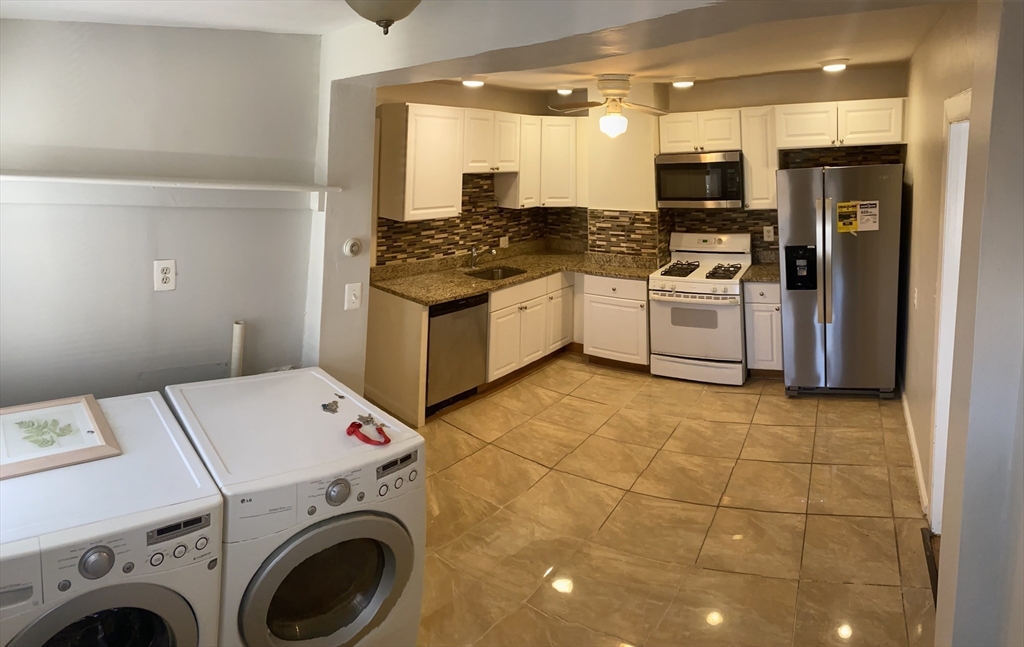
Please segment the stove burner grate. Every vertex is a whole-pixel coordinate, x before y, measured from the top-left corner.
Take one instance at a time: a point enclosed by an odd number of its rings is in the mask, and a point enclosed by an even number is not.
[[[699,266],[699,261],[676,261],[664,269],[661,273],[662,276],[677,277],[683,278],[688,276],[694,272]]]
[[[706,279],[730,279],[734,278],[741,268],[741,264],[723,264],[719,263],[706,274]]]

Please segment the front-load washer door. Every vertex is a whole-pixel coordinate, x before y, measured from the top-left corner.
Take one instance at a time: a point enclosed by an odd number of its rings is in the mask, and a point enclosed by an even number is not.
[[[82,646],[125,647],[198,647],[198,624],[192,608],[182,596],[171,590],[154,584],[128,583],[93,590],[71,599],[43,614],[14,637],[7,647],[77,647]]]
[[[240,632],[247,647],[280,647],[288,645],[352,645],[383,621],[400,597],[412,573],[414,555],[413,542],[407,530],[392,517],[369,513],[360,513],[327,519],[311,526],[293,536],[269,556],[252,578],[241,601],[238,619]]]

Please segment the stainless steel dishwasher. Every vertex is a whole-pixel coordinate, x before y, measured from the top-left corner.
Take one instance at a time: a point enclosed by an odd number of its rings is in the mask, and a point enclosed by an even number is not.
[[[432,305],[429,309],[426,402],[428,415],[459,399],[462,394],[468,395],[486,381],[488,306],[488,294]]]

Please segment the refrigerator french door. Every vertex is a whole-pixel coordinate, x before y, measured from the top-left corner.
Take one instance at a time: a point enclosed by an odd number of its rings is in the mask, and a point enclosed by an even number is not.
[[[788,391],[829,389],[891,393],[895,385],[903,165],[898,164],[781,170],[777,173],[780,245],[782,272],[782,317],[785,384]]]

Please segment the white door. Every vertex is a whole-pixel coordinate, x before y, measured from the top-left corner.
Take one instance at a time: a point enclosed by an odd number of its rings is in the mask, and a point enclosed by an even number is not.
[[[576,162],[575,158],[576,148],[576,119],[571,117],[542,117],[541,150],[541,179],[540,184],[541,206],[575,206]]]
[[[903,142],[903,119],[905,99],[897,98],[885,99],[838,102],[838,136],[840,145],[870,145],[899,143]]]
[[[464,159],[463,173],[487,173],[495,171],[495,113],[491,111],[466,109],[465,114]]]
[[[780,305],[774,304],[748,303],[746,307],[746,340],[747,362],[748,367],[753,369],[782,370],[782,338]]]
[[[584,301],[584,350],[585,354],[639,364],[649,364],[646,307],[646,302],[637,300],[613,298],[587,294]]]
[[[416,104],[408,106],[408,124],[406,162],[405,220],[418,220],[458,216],[462,208],[463,135],[464,109]]]
[[[776,143],[779,148],[830,147],[838,144],[837,129],[837,102],[821,102],[804,104],[791,104],[775,106],[776,134]]]
[[[524,366],[544,356],[547,352],[547,310],[548,300],[546,295],[521,304],[520,327],[520,366]]]
[[[548,302],[547,315],[547,331],[546,340],[548,353],[558,350],[573,341],[573,311],[574,307],[573,292],[572,287],[566,287],[547,295]]]
[[[671,113],[659,117],[660,153],[682,153],[699,151],[700,141],[698,119],[698,113]]]
[[[744,187],[744,207],[748,209],[777,209],[776,184],[776,172],[778,168],[778,150],[775,144],[776,135],[773,106],[754,108],[745,108],[741,110]]]
[[[516,304],[503,309],[490,313],[488,331],[488,382],[492,381],[517,369],[520,365],[520,324],[521,316],[520,305]]]
[[[740,110],[723,110],[707,111],[698,113],[698,128],[701,140],[699,145],[700,151],[708,152],[713,151],[738,150],[741,148],[741,125]]]
[[[520,127],[521,119],[519,115],[499,112],[495,114],[494,141],[494,160],[496,172],[514,172],[520,170]]]

